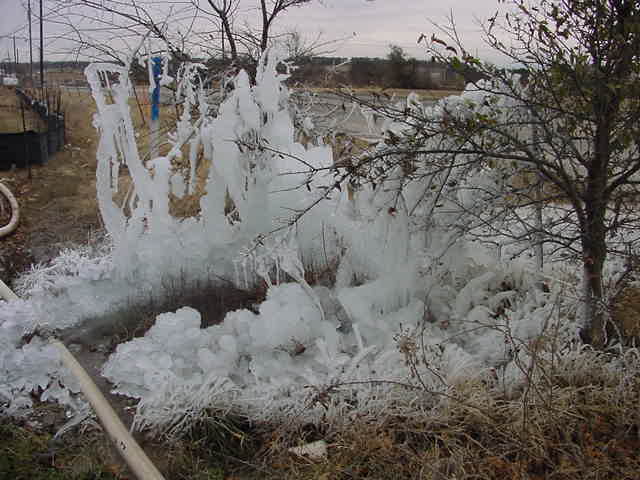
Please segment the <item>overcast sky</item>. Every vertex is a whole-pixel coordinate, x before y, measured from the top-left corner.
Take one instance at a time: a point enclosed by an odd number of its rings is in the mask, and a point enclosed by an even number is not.
[[[397,44],[404,48],[407,53],[417,58],[425,58],[424,49],[415,43],[421,33],[431,34],[438,31],[432,22],[446,25],[449,14],[453,13],[460,33],[468,49],[490,59],[490,52],[484,48],[479,31],[478,20],[486,20],[498,7],[498,0],[377,0],[373,1],[359,0],[316,0],[304,7],[293,9],[279,19],[278,28],[294,27],[300,31],[308,32],[309,37],[321,34],[323,40],[338,40],[329,47],[335,56],[375,56],[384,57],[388,51],[389,44]],[[4,60],[12,53],[12,35],[16,35],[20,59],[26,59],[28,55],[26,9],[27,0],[0,0],[0,54]],[[60,27],[45,23],[45,39],[53,37]],[[38,37],[38,27],[34,16],[33,27],[34,38]],[[169,0],[158,0],[154,5],[168,4]],[[32,8],[37,9],[39,0],[32,0]],[[44,0],[45,12],[49,11],[48,0]],[[251,0],[243,0],[248,6]],[[52,47],[60,48],[59,42]],[[35,49],[34,58],[38,55]]]

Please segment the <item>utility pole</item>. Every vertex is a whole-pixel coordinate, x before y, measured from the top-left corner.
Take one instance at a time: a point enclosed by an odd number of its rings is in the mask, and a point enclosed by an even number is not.
[[[40,85],[42,97],[44,101],[44,68],[43,39],[43,0],[39,0],[40,18],[39,29],[40,27]]]
[[[29,42],[29,56],[30,66],[29,73],[31,85],[29,86],[33,87],[33,61],[32,38],[32,33],[31,10],[31,0],[28,0],[28,20]]]
[[[16,44],[16,39],[14,34],[13,36],[13,48],[14,68],[14,73],[16,76],[17,79],[18,67],[18,62]]]

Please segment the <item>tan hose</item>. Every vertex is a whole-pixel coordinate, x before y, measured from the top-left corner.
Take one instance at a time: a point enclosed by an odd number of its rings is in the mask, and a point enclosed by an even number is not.
[[[60,352],[62,362],[73,374],[78,381],[82,392],[86,396],[117,449],[139,480],[166,480],[147,456],[131,435],[113,409],[86,372],[69,351],[64,344],[52,337],[50,341]],[[0,280],[0,295],[7,301],[20,299],[5,283]]]
[[[16,199],[9,189],[0,181],[0,195],[5,196],[8,200],[10,205],[11,211],[11,218],[8,224],[5,226],[0,227],[0,238],[5,236],[13,232],[17,227],[19,219],[19,206]]]
[[[165,480],[162,475],[133,438],[110,405],[83,368],[64,345],[58,340],[51,338],[50,342],[59,349],[63,363],[74,375],[79,382],[82,391],[88,399],[93,408],[109,435],[112,441],[135,475],[141,480]]]
[[[0,282],[0,297],[4,298],[6,301],[19,300],[19,298],[1,279]]]

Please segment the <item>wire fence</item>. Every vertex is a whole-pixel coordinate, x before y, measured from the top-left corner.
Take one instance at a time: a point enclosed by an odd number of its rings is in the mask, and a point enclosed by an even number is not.
[[[42,100],[35,99],[26,92],[16,88],[15,92],[21,104],[21,109],[28,109],[39,117],[44,126],[43,131],[28,130],[18,133],[0,133],[0,170],[8,170],[14,168],[26,168],[32,165],[40,165],[46,163],[49,157],[64,148],[66,137],[66,130],[65,117],[61,110],[59,95],[50,92],[44,94]]]

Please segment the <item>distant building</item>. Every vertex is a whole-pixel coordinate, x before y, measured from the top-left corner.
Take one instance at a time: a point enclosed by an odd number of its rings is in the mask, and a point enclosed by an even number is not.
[[[0,77],[2,81],[1,85],[8,86],[15,86],[19,85],[19,81],[17,77],[13,74],[9,75],[4,75],[0,72]]]
[[[419,62],[416,71],[416,76],[420,79],[428,78],[434,85],[445,85],[454,83],[459,80],[459,75],[447,65],[436,62]]]

